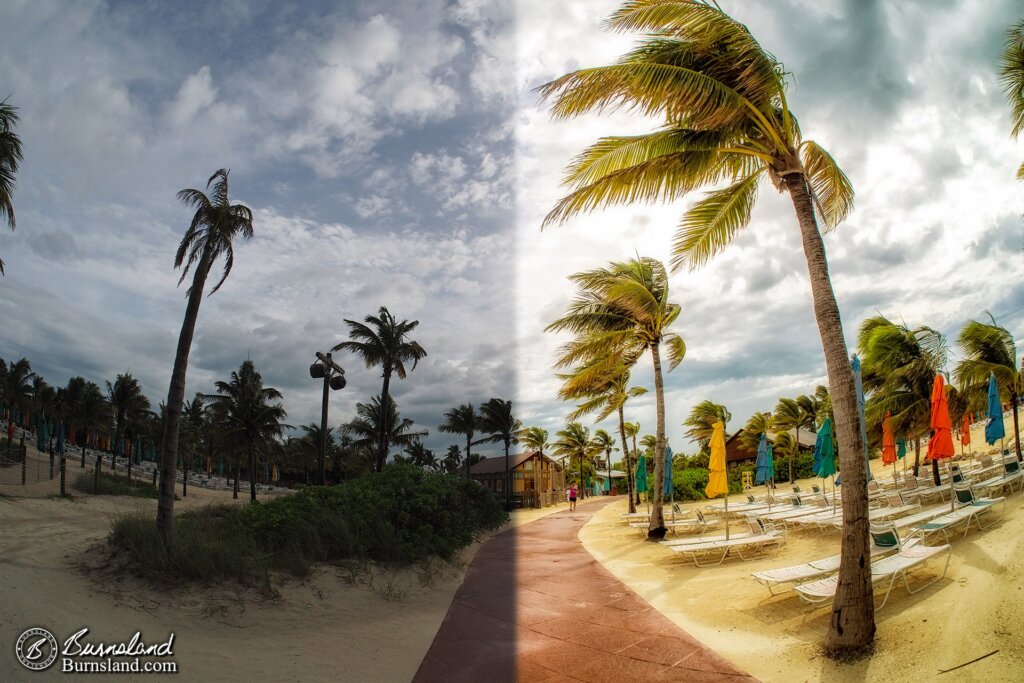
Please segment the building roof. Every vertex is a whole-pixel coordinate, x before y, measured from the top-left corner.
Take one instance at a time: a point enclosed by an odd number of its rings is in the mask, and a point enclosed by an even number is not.
[[[490,457],[478,462],[471,466],[470,471],[470,475],[504,473],[505,469],[505,455]],[[550,463],[555,464],[555,461],[546,456],[540,456],[540,452],[535,451],[516,454],[509,454],[508,465],[510,471],[515,469],[532,457],[537,456],[542,457]]]

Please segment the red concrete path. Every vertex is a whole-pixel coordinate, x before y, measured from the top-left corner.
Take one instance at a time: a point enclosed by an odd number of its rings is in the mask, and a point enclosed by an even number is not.
[[[480,548],[414,680],[419,682],[462,681],[493,683],[508,681],[720,681],[751,683],[755,680],[681,630],[603,568],[577,541],[578,529],[609,500],[605,498],[581,503],[575,512],[563,511],[496,535]]]

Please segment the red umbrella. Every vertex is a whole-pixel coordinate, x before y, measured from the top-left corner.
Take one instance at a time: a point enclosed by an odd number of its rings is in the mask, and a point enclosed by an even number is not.
[[[952,458],[955,453],[952,438],[952,423],[949,414],[944,378],[941,374],[937,374],[933,386],[931,401],[931,414],[930,427],[933,432],[928,444],[927,460],[931,461]],[[952,468],[950,474],[951,489],[953,485]],[[951,504],[955,499],[955,493],[951,490],[952,497]]]
[[[896,473],[895,464],[897,459],[895,438],[893,432],[890,417],[892,416],[887,411],[883,425],[882,452],[882,460],[884,465],[892,464],[894,468],[894,484],[896,481]]]
[[[970,432],[970,419],[965,415],[961,427],[961,437],[962,453],[964,446],[970,446],[971,441]]]

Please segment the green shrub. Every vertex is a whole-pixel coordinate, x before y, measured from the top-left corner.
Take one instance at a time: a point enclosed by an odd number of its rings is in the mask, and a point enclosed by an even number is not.
[[[706,499],[705,492],[709,477],[709,470],[702,468],[688,468],[673,471],[673,482],[676,500],[702,500]]]
[[[411,465],[389,465],[383,472],[330,487],[307,487],[296,493],[242,507],[213,507],[177,515],[174,548],[162,544],[150,517],[125,517],[115,520],[110,539],[114,546],[128,552],[130,559],[148,574],[171,579],[212,579],[232,577],[246,583],[259,579],[266,581],[270,569],[305,575],[314,563],[364,559],[409,564],[432,557],[449,559],[485,530],[494,529],[508,519],[495,498],[478,483],[450,475],[425,472]]]
[[[128,479],[124,477],[101,471],[99,482],[99,495],[129,496],[155,499],[159,497],[158,489],[152,485],[152,481],[140,479]],[[95,471],[85,471],[79,473],[72,484],[72,488],[78,491],[91,494],[95,492]]]

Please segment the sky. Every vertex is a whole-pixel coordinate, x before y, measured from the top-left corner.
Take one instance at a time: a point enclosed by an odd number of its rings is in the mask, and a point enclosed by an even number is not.
[[[0,233],[7,273],[0,283],[0,358],[25,357],[53,385],[79,374],[100,384],[130,370],[155,405],[165,398],[186,299],[173,256],[192,215],[174,196],[181,188],[202,188],[214,170],[229,167],[232,199],[253,208],[255,237],[237,246],[234,270],[221,290],[202,302],[185,393],[210,392],[248,357],[282,394],[293,426],[319,419],[320,385],[307,374],[314,355],[347,338],[345,319],[362,319],[384,305],[398,318],[420,321],[414,335],[429,355],[391,390],[401,413],[431,432],[426,443],[440,452],[457,438],[437,432],[446,409],[506,397],[523,423],[558,431],[573,406],[560,403],[552,363],[562,338],[543,331],[573,297],[568,275],[638,254],[668,261],[673,228],[695,196],[668,206],[633,206],[600,211],[542,231],[539,223],[560,195],[560,176],[572,156],[602,135],[639,133],[658,123],[618,111],[555,123],[533,89],[571,70],[612,62],[637,39],[600,30],[617,1],[437,0],[386,2],[58,2],[15,0],[0,8],[0,95],[19,107],[25,157],[14,198],[18,230]],[[995,75],[1004,30],[1022,17],[1014,2],[722,1],[722,7],[743,22],[790,73],[789,102],[807,136],[827,147],[848,174],[858,194],[854,214],[824,241],[850,349],[861,321],[879,312],[912,326],[929,325],[954,338],[964,322],[987,312],[1024,340],[1024,187],[1013,180],[1024,146],[1009,139],[1009,112]],[[666,379],[667,434],[675,450],[689,450],[680,422],[705,397],[728,405],[736,429],[752,413],[826,382],[823,361],[792,204],[765,186],[750,225],[729,248],[700,270],[672,274],[671,297],[683,307],[675,329],[687,340],[687,358]],[[380,390],[380,372],[340,352],[349,386],[331,396],[331,425],[338,425]],[[633,400],[626,417],[654,433],[653,395]],[[653,389],[648,362],[634,372],[635,382]]]

